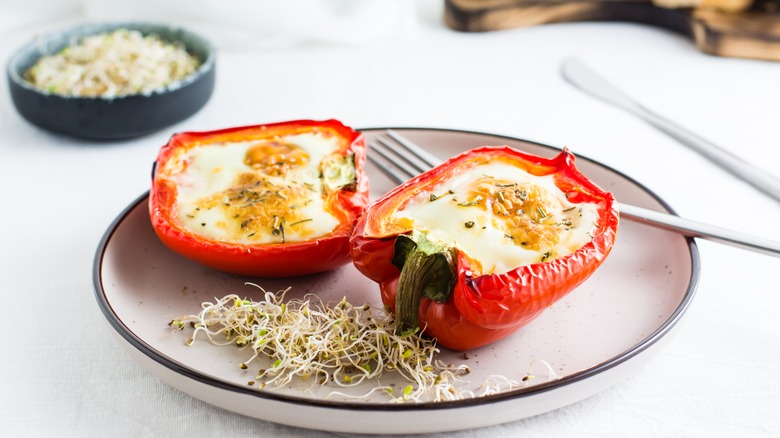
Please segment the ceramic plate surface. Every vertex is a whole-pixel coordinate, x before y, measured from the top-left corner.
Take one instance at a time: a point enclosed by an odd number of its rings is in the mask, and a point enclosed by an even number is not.
[[[444,351],[439,358],[450,363],[465,363],[472,369],[462,387],[477,392],[491,375],[502,375],[519,382],[528,371],[535,376],[527,384],[490,395],[447,402],[389,403],[386,394],[367,397],[332,396],[333,387],[311,387],[311,382],[299,382],[287,387],[260,390],[248,385],[261,365],[243,371],[237,366],[251,355],[234,347],[218,347],[199,337],[190,348],[185,345],[189,332],[173,332],[167,324],[172,318],[199,312],[201,303],[232,293],[258,299],[258,290],[244,283],[251,281],[272,292],[292,286],[289,296],[317,293],[326,303],[346,296],[351,303],[381,306],[377,286],[350,265],[329,273],[283,280],[240,277],[215,271],[184,259],[165,248],[152,231],[145,194],[129,205],[108,229],[96,253],[93,276],[97,301],[121,344],[148,370],[181,391],[210,403],[241,414],[278,423],[323,430],[360,433],[416,433],[466,429],[517,420],[566,406],[603,390],[643,364],[662,348],[692,300],[699,278],[699,255],[692,239],[625,220],[621,222],[615,247],[606,262],[590,279],[527,326],[500,342],[463,354]],[[505,144],[542,156],[555,156],[560,150],[536,143],[479,133],[428,129],[395,129],[443,159],[476,146]],[[619,172],[580,156],[576,162],[581,171],[622,202],[660,211],[671,211],[656,195]],[[368,171],[374,199],[394,185],[369,164]],[[383,132],[379,129],[363,130],[369,141]],[[357,396],[371,388],[366,386],[352,392]],[[553,375],[539,361],[550,365]],[[391,376],[381,383],[394,383]]]

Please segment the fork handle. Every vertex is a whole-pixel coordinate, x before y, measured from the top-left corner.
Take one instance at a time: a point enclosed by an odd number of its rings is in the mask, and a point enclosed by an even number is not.
[[[634,221],[654,226],[659,228],[677,232],[687,236],[707,239],[728,245],[769,255],[780,257],[780,242],[719,227],[635,206],[618,203],[618,209],[621,216]]]

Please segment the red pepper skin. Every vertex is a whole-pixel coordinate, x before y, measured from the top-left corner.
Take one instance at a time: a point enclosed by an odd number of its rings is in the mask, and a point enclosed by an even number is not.
[[[344,265],[351,260],[349,252],[349,238],[357,221],[369,203],[369,191],[368,180],[364,170],[366,151],[363,135],[335,120],[319,121],[300,120],[270,124],[230,128],[206,132],[188,132],[175,134],[167,144],[161,148],[155,163],[157,169],[171,157],[176,149],[192,147],[197,144],[240,141],[307,132],[315,130],[332,134],[343,139],[342,155],[354,154],[357,183],[354,190],[337,190],[327,202],[332,212],[339,220],[339,225],[328,235],[307,241],[250,245],[216,241],[190,231],[181,226],[175,218],[177,190],[172,182],[154,175],[149,200],[150,217],[154,230],[163,243],[173,251],[187,258],[222,271],[235,274],[260,277],[288,277],[332,270]]]
[[[570,202],[596,202],[599,206],[599,217],[593,239],[573,253],[548,261],[521,266],[506,273],[473,276],[468,260],[461,252],[457,253],[455,286],[447,300],[442,303],[422,297],[419,310],[419,323],[428,335],[437,339],[439,345],[454,350],[468,350],[489,344],[505,337],[532,321],[548,307],[582,283],[598,268],[610,252],[615,241],[618,224],[618,216],[613,195],[601,189],[579,172],[574,165],[574,156],[566,150],[554,158],[549,159],[527,154],[503,145],[503,147],[482,147],[466,152],[403,184],[373,203],[358,223],[351,239],[353,263],[359,271],[379,284],[383,302],[391,311],[395,311],[395,296],[400,270],[391,264],[396,234],[382,234],[382,221],[414,196],[436,186],[438,182],[479,160],[505,159],[536,175],[554,174],[556,187],[569,194]]]

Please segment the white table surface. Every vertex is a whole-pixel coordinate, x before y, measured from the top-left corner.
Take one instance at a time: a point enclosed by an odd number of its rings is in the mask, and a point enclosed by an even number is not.
[[[697,51],[687,37],[643,25],[613,23],[562,24],[484,34],[455,33],[442,24],[440,3],[428,2],[409,10],[398,32],[359,42],[311,41],[293,44],[220,46],[216,91],[204,110],[175,126],[135,140],[111,143],[91,143],[49,134],[25,122],[13,108],[6,85],[0,88],[0,230],[0,291],[4,304],[0,318],[5,340],[0,351],[0,435],[120,436],[317,436],[330,434],[267,423],[225,411],[179,392],[147,372],[116,343],[95,301],[91,273],[96,246],[110,222],[134,199],[148,189],[151,162],[172,133],[304,118],[336,118],[354,127],[408,126],[465,129],[519,137],[561,147],[600,161],[635,178],[668,202],[681,216],[780,240],[780,205],[638,119],[580,93],[562,80],[557,69],[565,56],[576,55],[651,108],[772,173],[780,176],[780,63],[710,57]],[[562,409],[517,422],[448,434],[455,437],[570,436],[767,436],[780,433],[780,280],[780,259],[699,240],[702,268],[698,294],[670,345],[643,368],[603,392]],[[4,64],[13,51],[36,34],[93,18],[78,8],[55,14],[39,0],[26,10],[0,1],[0,57]]]

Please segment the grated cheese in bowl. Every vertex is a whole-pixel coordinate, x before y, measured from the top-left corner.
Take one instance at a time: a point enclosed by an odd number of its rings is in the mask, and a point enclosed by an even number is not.
[[[155,34],[145,35],[136,30],[118,29],[113,31],[84,37],[76,44],[70,45],[57,54],[42,57],[36,64],[27,71],[25,76],[36,88],[49,93],[67,96],[108,98],[137,94],[148,95],[183,79],[196,71],[200,64],[199,60],[187,52],[181,44],[168,43]]]

